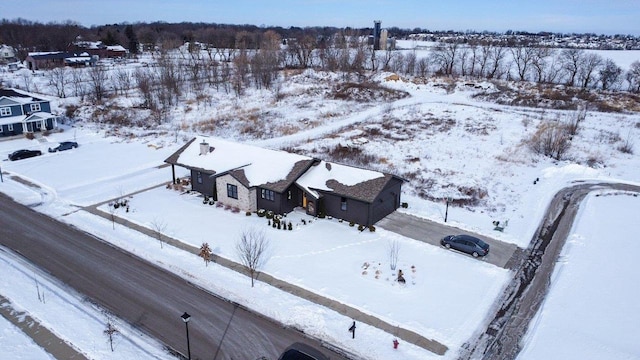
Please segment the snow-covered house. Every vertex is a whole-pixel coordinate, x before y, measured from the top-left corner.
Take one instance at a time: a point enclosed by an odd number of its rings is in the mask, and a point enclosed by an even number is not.
[[[69,52],[30,52],[25,60],[28,69],[32,70],[49,69],[68,65],[73,66],[83,65],[84,66],[94,66],[99,58],[92,56],[86,52],[79,53]]]
[[[6,64],[11,62],[15,62],[17,60],[16,55],[16,53],[13,47],[4,44],[0,44],[0,64]]]
[[[33,95],[28,93],[12,89],[0,89],[0,137],[36,132],[40,131],[51,130],[57,127],[57,116],[51,113],[50,101]]]
[[[189,169],[192,190],[199,192],[222,204],[237,208],[243,211],[270,210],[281,215],[291,211],[297,207],[303,207],[309,215],[326,215],[364,225],[371,225],[397,209],[400,205],[400,196],[403,180],[393,175],[322,161],[306,156],[227,141],[215,138],[204,138],[199,142],[194,138],[164,161],[172,165],[173,181],[176,182],[175,165]]]

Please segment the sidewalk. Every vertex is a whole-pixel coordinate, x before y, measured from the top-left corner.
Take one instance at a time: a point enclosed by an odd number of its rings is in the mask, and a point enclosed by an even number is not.
[[[293,295],[326,307],[335,311],[356,321],[378,328],[407,342],[421,347],[438,355],[444,355],[448,349],[445,345],[414,332],[389,323],[344,304],[283,281],[264,273],[259,273],[256,279]],[[250,277],[247,267],[240,264],[213,254],[211,260],[220,265]],[[181,242],[180,240],[163,235],[164,242],[177,248],[197,255],[200,249],[195,246]],[[115,222],[152,237],[156,236],[154,230],[138,225],[115,215]],[[101,203],[83,208],[88,212],[111,221],[111,215],[96,208],[113,200],[109,200]],[[151,188],[166,185],[162,184]],[[148,191],[147,189],[138,192]]]
[[[55,358],[61,360],[87,360],[89,359],[79,352],[69,344],[62,339],[58,337],[47,328],[27,314],[23,312],[19,312],[13,309],[11,302],[0,294],[0,314],[19,329],[34,340],[35,343]]]

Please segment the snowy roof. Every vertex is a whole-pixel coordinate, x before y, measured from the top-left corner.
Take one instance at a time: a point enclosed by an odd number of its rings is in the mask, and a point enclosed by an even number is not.
[[[107,46],[107,50],[112,51],[122,52],[126,52],[127,51],[123,46],[119,45],[115,45],[113,46]]]
[[[72,63],[76,63],[91,62],[92,60],[93,59],[89,56],[81,56],[77,57],[73,57],[65,58],[65,62]]]
[[[345,165],[321,161],[313,166],[295,182],[297,185],[303,188],[317,198],[319,198],[321,192],[329,192],[367,202],[371,203],[393,176],[379,172],[354,167]]]
[[[228,173],[240,180],[246,187],[261,186],[278,191],[282,191],[298,177],[311,163],[313,159],[309,157],[276,150],[272,150],[210,137],[199,137],[193,139],[164,162],[186,167],[217,175]],[[205,153],[201,155],[201,145]]]
[[[23,120],[27,117],[24,115],[15,115],[17,116],[1,117],[0,120],[0,125],[4,125],[20,123],[24,121]]]
[[[4,125],[21,123],[25,122],[38,121],[45,120],[51,118],[56,118],[56,116],[52,114],[45,112],[38,112],[28,115],[18,115],[6,117],[0,117],[0,125]]]
[[[26,104],[34,102],[49,101],[44,99],[36,97],[31,94],[26,92],[13,89],[4,89],[0,88],[0,101],[4,100],[5,103],[8,101],[14,103],[10,104],[3,104],[3,105],[7,105]]]
[[[259,186],[279,192],[282,192],[294,182],[314,197],[319,198],[322,192],[335,194],[371,203],[394,176],[375,171],[322,161],[305,156],[207,137],[201,137],[193,139],[164,161],[168,163],[216,175],[230,174],[247,187]]]

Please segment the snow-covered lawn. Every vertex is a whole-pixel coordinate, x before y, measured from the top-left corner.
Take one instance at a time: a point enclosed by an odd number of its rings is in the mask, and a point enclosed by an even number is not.
[[[606,191],[596,194],[589,195],[582,204],[570,235],[563,249],[551,280],[551,290],[528,332],[524,348],[518,359],[640,359],[640,327],[640,309],[638,279],[640,275],[640,268],[638,264],[637,235],[640,231],[638,216],[640,209],[640,197],[628,193]]]
[[[27,263],[17,256],[0,251],[0,266],[2,277],[0,284],[0,294],[11,301],[12,308],[16,311],[25,312],[59,337],[65,340],[91,359],[176,359],[164,351],[161,344],[125,323],[110,315],[88,302],[84,298],[56,280],[51,280],[47,274]],[[50,359],[54,358],[0,315],[0,347],[4,358],[31,360]],[[118,332],[113,339],[114,352],[111,351],[110,344],[104,332],[108,316]]]
[[[455,348],[467,339],[483,318],[509,277],[507,270],[444,249],[405,238],[382,229],[360,232],[354,227],[334,219],[313,219],[302,212],[289,214],[284,221],[294,223],[292,231],[275,229],[267,225],[268,219],[232,212],[220,207],[204,205],[201,196],[184,194],[162,187],[139,194],[129,199],[130,213],[118,210],[117,215],[152,229],[155,223],[167,223],[167,234],[197,247],[207,241],[215,254],[238,262],[235,246],[243,230],[251,228],[263,231],[270,242],[271,255],[263,271],[281,279],[355,307],[379,317],[391,323],[396,323]],[[391,241],[397,241],[400,246],[398,269],[403,270],[407,281],[405,287],[396,284],[397,271],[390,270],[388,248]],[[154,252],[162,251],[156,239]],[[166,209],[161,216],[156,209]],[[101,209],[108,212],[106,204]]]

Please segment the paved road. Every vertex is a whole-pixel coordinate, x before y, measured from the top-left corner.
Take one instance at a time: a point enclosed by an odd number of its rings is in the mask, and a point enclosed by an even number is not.
[[[440,246],[440,239],[447,235],[464,233],[475,236],[487,242],[490,246],[490,252],[488,256],[479,259],[504,268],[511,269],[518,263],[517,259],[521,256],[522,250],[515,245],[503,242],[481,235],[457,229],[448,225],[438,223],[411,215],[399,212],[394,212],[386,217],[376,225],[380,227],[407,237],[437,246]]]
[[[321,349],[320,344],[291,329],[283,328],[280,324],[250,312],[236,304],[220,299],[183,279],[156,266],[99,240],[88,234],[61,223],[14,202],[0,193],[0,244],[17,252],[27,259],[86,296],[89,300],[98,304],[174,349],[184,354],[187,353],[185,327],[179,316],[185,311],[193,316],[189,326],[192,359],[256,359],[262,356],[272,359],[277,358],[284,348],[294,342],[303,342]],[[341,355],[324,348],[322,352],[334,359],[347,359]]]

